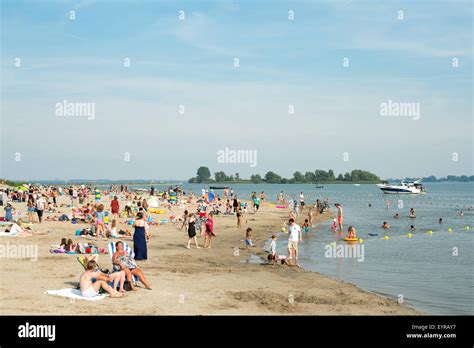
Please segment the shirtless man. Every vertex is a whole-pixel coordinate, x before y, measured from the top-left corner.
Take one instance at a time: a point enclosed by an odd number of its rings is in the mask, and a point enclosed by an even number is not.
[[[102,288],[108,293],[109,293],[111,298],[123,297],[123,293],[117,291],[108,285],[108,282],[115,280],[110,277],[106,275],[101,272],[95,270],[97,266],[96,262],[94,260],[90,260],[87,264],[87,270],[81,275],[80,280],[80,289],[82,296],[87,297],[93,297],[99,294],[100,287]],[[92,278],[97,279],[93,284]],[[123,283],[121,280],[121,286],[123,290]],[[123,274],[123,280],[126,273],[122,272]]]
[[[335,205],[338,210],[338,215],[337,220],[339,229],[339,233],[343,233],[343,225],[342,227],[343,221],[343,210],[340,204],[338,203],[335,204]]]

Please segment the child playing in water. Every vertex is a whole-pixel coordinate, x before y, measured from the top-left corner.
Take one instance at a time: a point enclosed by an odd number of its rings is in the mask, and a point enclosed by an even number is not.
[[[272,238],[271,244],[270,242],[269,250],[268,261],[273,263],[272,264],[276,263],[275,262],[277,257],[276,252],[276,242],[277,238],[276,235],[272,235],[271,240]]]
[[[305,233],[306,237],[310,237],[309,236],[310,225],[308,219],[305,219],[304,223],[303,224],[303,229]]]
[[[357,238],[356,234],[356,230],[353,226],[349,226],[348,230],[348,234],[347,234],[346,238],[350,239],[354,239]]]
[[[331,228],[332,231],[335,232],[337,231],[337,227],[338,227],[336,219],[333,219],[332,225]]]
[[[246,245],[246,248],[249,249],[253,247],[252,238],[252,228],[248,227],[246,231],[246,237],[245,241]]]
[[[390,228],[390,226],[385,220],[382,225],[382,227],[386,229]]]

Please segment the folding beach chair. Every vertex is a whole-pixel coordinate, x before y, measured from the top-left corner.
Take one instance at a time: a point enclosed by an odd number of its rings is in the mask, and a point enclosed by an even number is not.
[[[120,241],[123,243],[123,247],[126,253],[133,258],[135,257],[133,249],[128,244],[123,241]],[[116,242],[109,242],[108,246],[109,254],[112,261],[113,254],[115,253],[116,249]],[[133,280],[135,285],[138,285],[138,281],[139,281],[138,277],[135,275],[133,275]]]

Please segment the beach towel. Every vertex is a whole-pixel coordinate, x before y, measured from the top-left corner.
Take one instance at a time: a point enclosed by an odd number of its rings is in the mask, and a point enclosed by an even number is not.
[[[105,295],[99,295],[92,297],[83,297],[79,289],[65,288],[66,289],[56,290],[50,290],[46,291],[47,294],[52,295],[58,296],[75,299],[82,300],[95,301],[103,299],[107,296]]]
[[[15,237],[16,235],[16,233],[6,232],[0,232],[0,236],[6,236]]]

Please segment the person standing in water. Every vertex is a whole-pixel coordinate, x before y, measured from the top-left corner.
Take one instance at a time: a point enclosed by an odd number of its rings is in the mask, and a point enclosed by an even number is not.
[[[342,206],[338,203],[335,204],[335,205],[338,210],[338,218],[337,216],[338,227],[339,233],[343,233],[343,211]]]
[[[295,265],[298,265],[298,241],[302,241],[302,237],[301,230],[300,226],[295,223],[294,219],[290,218],[289,221],[288,236],[289,234],[288,244],[287,249],[288,247],[288,259],[290,260],[290,264],[291,264],[291,260],[295,259],[294,260]]]
[[[299,201],[301,208],[301,212],[303,212],[305,204],[305,198],[303,192],[301,192],[299,196]]]
[[[310,206],[308,214],[308,218],[309,226],[312,227],[313,225],[313,212],[311,207]]]

